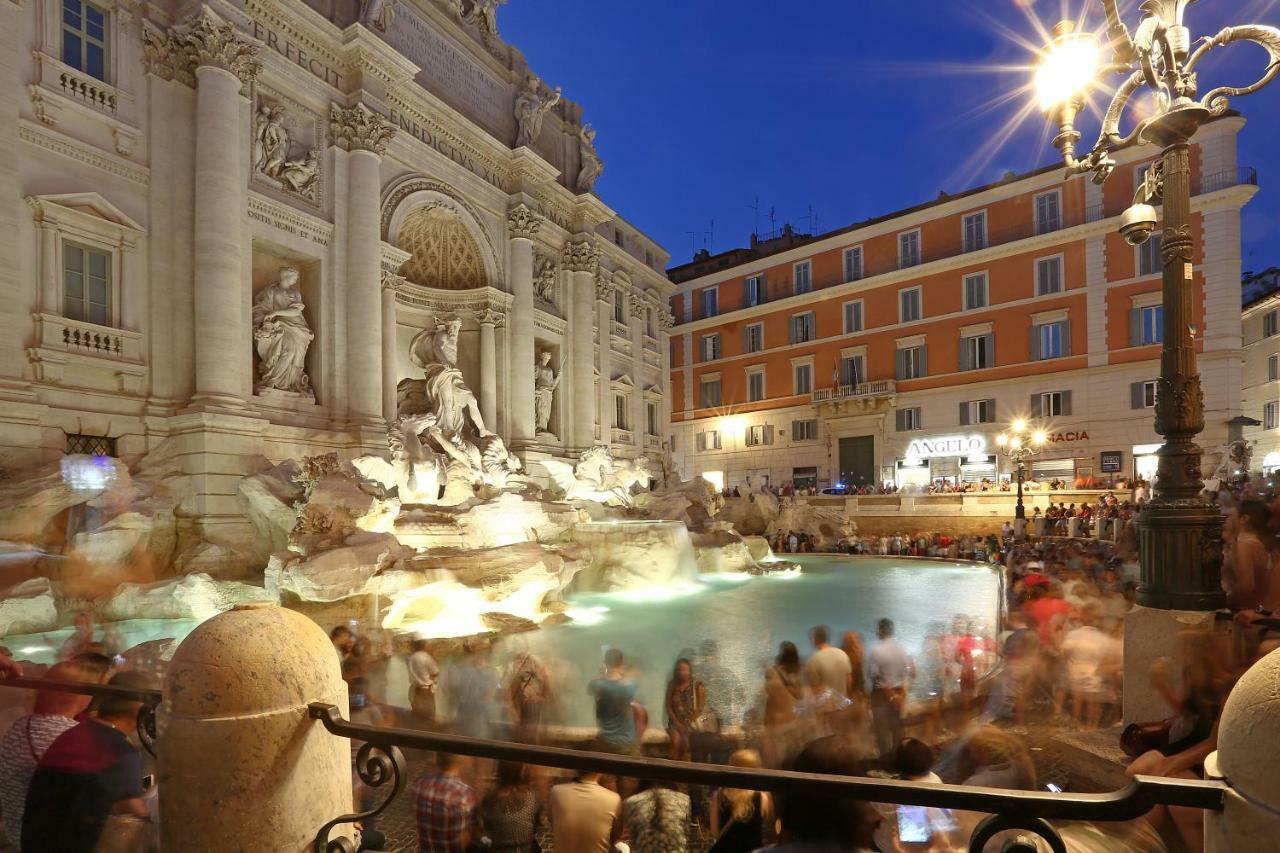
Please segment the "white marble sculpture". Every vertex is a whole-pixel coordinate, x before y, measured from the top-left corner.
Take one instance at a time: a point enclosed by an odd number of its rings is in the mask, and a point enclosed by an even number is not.
[[[585,124],[579,131],[579,146],[580,166],[575,187],[579,194],[591,192],[604,167],[595,147],[596,130],[589,124]]]
[[[443,319],[414,337],[409,354],[414,365],[423,369],[423,379],[406,378],[397,385],[398,417],[388,430],[392,462],[375,474],[379,481],[396,487],[401,503],[457,505],[485,490],[497,493],[508,486],[511,476],[520,469],[519,460],[507,450],[501,438],[486,428],[476,399],[456,363],[460,319]]]
[[[260,359],[258,380],[255,386],[256,392],[271,389],[294,393],[313,398],[314,394],[305,367],[306,354],[314,336],[304,316],[305,305],[298,287],[299,271],[291,266],[281,269],[278,281],[262,289],[255,298],[253,310],[253,321],[255,345]]]
[[[580,454],[578,461],[575,465],[554,459],[538,460],[540,464],[547,470],[553,481],[565,494],[565,500],[589,500],[613,506],[634,506],[634,494],[636,485],[647,485],[650,479],[649,460],[643,456],[632,459],[615,459],[607,447],[596,445]]]
[[[542,125],[545,115],[561,100],[561,87],[556,87],[552,92],[545,92],[542,82],[537,76],[530,74],[523,89],[515,101],[515,114],[518,124],[516,146],[534,147],[541,133]]]
[[[280,186],[313,201],[319,174],[319,152],[314,148],[309,149],[302,159],[289,160],[291,141],[289,132],[284,124],[284,110],[282,106],[260,102],[254,118],[254,136],[252,150],[254,169],[259,173],[278,182]]]
[[[359,21],[365,26],[383,32],[387,31],[394,16],[395,0],[362,0]]]
[[[500,5],[504,5],[508,0],[469,0],[469,8],[463,11],[461,2],[458,3],[459,15],[464,22],[476,25],[483,35],[498,35],[497,18],[497,9]]]
[[[533,285],[535,297],[542,302],[552,306],[556,305],[556,283],[558,272],[558,268],[555,261],[551,258],[538,254],[535,258],[535,268]]]
[[[551,354],[550,350],[543,350],[538,357],[538,362],[535,368],[535,419],[538,434],[548,433],[550,419],[552,412],[555,392],[559,384],[563,368],[558,371],[550,365]]]

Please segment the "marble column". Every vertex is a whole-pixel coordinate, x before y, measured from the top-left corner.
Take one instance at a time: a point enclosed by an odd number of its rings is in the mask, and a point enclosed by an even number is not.
[[[597,370],[600,380],[598,391],[598,417],[601,443],[612,446],[612,430],[615,424],[615,409],[612,390],[612,338],[615,291],[610,276],[606,271],[598,269],[595,276],[594,285],[599,335],[596,357]]]
[[[628,299],[630,326],[630,337],[632,352],[632,368],[631,375],[634,382],[630,404],[632,433],[637,455],[644,451],[648,432],[644,391],[645,381],[644,338],[646,305],[642,297],[636,293],[630,293]]]
[[[665,305],[658,305],[657,310],[658,351],[659,357],[659,386],[663,390],[662,401],[659,406],[657,427],[659,431],[660,442],[670,441],[670,426],[673,403],[670,392],[671,388],[670,332],[675,318]]]
[[[509,360],[511,442],[517,448],[531,444],[536,438],[534,398],[535,371],[533,261],[533,239],[543,219],[522,202],[511,208],[508,219],[511,249],[510,256],[510,287],[512,294]]]
[[[564,245],[562,256],[562,267],[570,273],[571,314],[569,328],[570,368],[571,374],[572,446],[580,450],[591,447],[595,441],[595,426],[597,419],[597,405],[595,385],[595,343],[592,332],[596,325],[595,274],[598,268],[600,252],[588,235],[582,235]],[[600,346],[608,347],[608,328],[598,330]]]
[[[242,161],[247,145],[241,89],[255,78],[260,67],[256,59],[258,48],[242,40],[231,25],[223,22],[205,7],[189,27],[172,35],[193,59],[196,90],[194,216],[195,391],[193,405],[242,409],[244,391],[251,386],[251,355],[245,322],[251,287],[244,279],[246,245],[243,239],[245,172]]]
[[[480,332],[480,384],[479,405],[486,427],[493,432],[497,430],[497,354],[495,329],[504,325],[505,318],[502,313],[488,308],[476,314]]]
[[[398,410],[396,349],[397,319],[396,295],[402,278],[384,270],[381,275],[382,291],[381,318],[382,406],[383,417],[389,424],[396,419]]]
[[[330,113],[331,138],[337,146],[348,152],[345,309],[347,374],[349,378],[347,424],[348,429],[379,429],[385,426],[384,416],[383,297],[381,291],[380,225],[381,157],[395,130],[382,117],[361,105],[348,109],[331,104]]]

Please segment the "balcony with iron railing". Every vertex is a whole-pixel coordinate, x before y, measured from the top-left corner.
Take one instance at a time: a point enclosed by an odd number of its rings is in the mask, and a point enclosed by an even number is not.
[[[826,388],[815,388],[811,394],[812,403],[818,403],[839,400],[890,396],[896,393],[896,384],[894,380],[877,380],[855,384],[849,384]]]

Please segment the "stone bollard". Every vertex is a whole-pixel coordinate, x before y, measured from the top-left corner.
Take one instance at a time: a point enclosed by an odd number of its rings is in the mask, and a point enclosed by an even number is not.
[[[1067,537],[1073,539],[1077,538],[1079,534],[1079,527],[1080,519],[1077,517],[1069,517],[1067,520]]]
[[[163,703],[158,711],[158,781],[162,850],[168,853],[197,853],[233,850],[299,853],[311,850],[317,831],[329,820],[353,810],[350,741],[332,735],[307,715],[309,701],[332,703],[348,714],[348,698],[336,655],[326,635],[314,622],[298,613],[269,604],[245,604],[200,624],[176,650],[165,679]],[[352,829],[345,824],[332,831],[333,838]]]
[[[1230,787],[1223,812],[1205,812],[1205,853],[1220,853],[1274,849],[1280,834],[1280,650],[1272,652],[1253,665],[1236,684],[1225,703],[1219,726],[1218,750],[1205,761],[1206,776],[1225,780]]]

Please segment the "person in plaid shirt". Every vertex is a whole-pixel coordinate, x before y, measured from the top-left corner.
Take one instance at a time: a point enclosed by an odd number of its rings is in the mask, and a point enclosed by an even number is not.
[[[441,752],[436,757],[436,772],[422,775],[414,784],[415,813],[420,853],[464,853],[476,836],[476,799],[474,790],[460,779],[461,759],[457,756]]]

